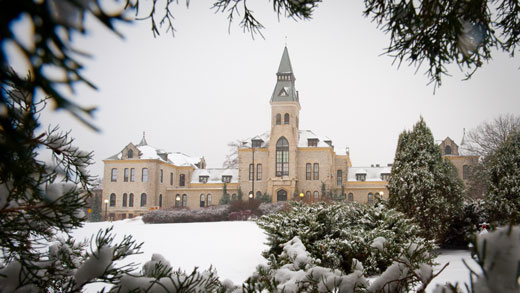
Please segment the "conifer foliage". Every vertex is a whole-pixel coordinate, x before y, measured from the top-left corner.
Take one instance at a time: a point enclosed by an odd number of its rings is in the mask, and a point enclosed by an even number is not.
[[[422,117],[411,131],[405,131],[400,135],[388,187],[389,191],[389,205],[405,214],[416,222],[422,229],[422,235],[428,239],[443,241],[448,228],[453,218],[461,212],[462,204],[462,193],[463,189],[461,181],[457,178],[455,169],[452,164],[442,159],[440,148],[435,144],[433,136]]]
[[[513,223],[517,224],[520,223],[520,130],[512,133],[506,141],[502,144],[491,158],[491,165],[489,175],[489,191],[486,200],[487,206],[492,220],[502,224]]]

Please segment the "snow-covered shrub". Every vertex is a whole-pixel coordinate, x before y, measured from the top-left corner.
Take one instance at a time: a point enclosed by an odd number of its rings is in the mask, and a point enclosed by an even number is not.
[[[280,202],[276,203],[261,203],[258,209],[260,210],[261,215],[266,215],[274,213],[276,213],[285,209],[288,207],[287,203],[283,202]]]
[[[187,209],[178,209],[160,210],[150,211],[144,214],[142,218],[144,223],[176,223],[199,222],[205,222],[224,221],[228,220],[229,210],[229,205],[220,205],[218,206],[212,206],[205,208],[191,210]]]
[[[467,248],[468,244],[474,239],[475,232],[479,231],[480,225],[489,221],[484,201],[480,200],[481,199],[473,200],[469,199],[463,203],[462,213],[454,217],[448,228],[446,235],[441,243],[441,247],[446,248]]]
[[[466,292],[483,293],[499,292],[504,293],[520,292],[520,226],[509,226],[507,227],[501,227],[492,232],[479,234],[473,244],[473,249],[472,256],[482,269],[482,273],[471,271],[471,284],[465,284]],[[443,286],[438,285],[434,292],[462,292],[456,288],[458,284],[448,284]]]
[[[264,257],[282,266],[288,262],[282,256],[284,244],[298,236],[312,257],[319,261],[319,265],[333,269],[337,269],[345,273],[351,273],[355,260],[362,262],[366,273],[371,274],[376,274],[383,271],[392,264],[392,259],[396,258],[405,251],[410,243],[415,243],[424,247],[430,252],[433,248],[433,244],[417,236],[420,229],[401,213],[386,207],[381,203],[372,206],[356,203],[345,202],[328,204],[323,202],[310,205],[292,203],[289,210],[261,217],[257,222],[267,235],[269,249],[263,253]],[[371,248],[372,241],[380,236],[386,238],[385,254],[378,250]],[[432,262],[434,256],[430,254],[421,261],[428,264]]]

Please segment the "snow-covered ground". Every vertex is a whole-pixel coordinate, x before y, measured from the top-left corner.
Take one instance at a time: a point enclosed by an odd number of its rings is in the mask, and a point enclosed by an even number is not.
[[[260,253],[268,247],[264,244],[266,237],[255,222],[221,222],[174,224],[144,224],[140,218],[112,222],[88,223],[73,232],[73,236],[77,239],[89,238],[99,230],[114,225],[114,234],[117,234],[116,241],[121,239],[125,235],[131,235],[139,242],[145,242],[142,248],[143,254],[133,256],[126,260],[142,264],[149,260],[154,252],[164,256],[171,264],[175,268],[179,267],[189,272],[196,266],[203,270],[211,266],[215,267],[221,280],[229,279],[236,284],[240,284],[254,272],[256,265],[267,262]],[[478,267],[471,258],[468,251],[460,250],[444,250],[437,259],[440,264],[437,268],[448,262],[449,266],[435,279],[433,283],[457,282],[469,282],[469,272],[461,260],[463,259],[474,268]],[[96,292],[102,287],[101,283],[88,286],[88,292]],[[432,284],[429,291],[435,286]]]

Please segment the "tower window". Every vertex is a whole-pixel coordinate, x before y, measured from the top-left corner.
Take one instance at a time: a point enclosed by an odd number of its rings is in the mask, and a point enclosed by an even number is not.
[[[276,125],[280,125],[281,123],[281,114],[277,113],[279,114],[276,114]]]
[[[289,145],[287,139],[284,137],[282,137],[277,141],[276,146],[276,176],[280,177],[285,175],[289,175]]]
[[[285,113],[284,118],[284,124],[289,124],[289,114],[287,113]]]

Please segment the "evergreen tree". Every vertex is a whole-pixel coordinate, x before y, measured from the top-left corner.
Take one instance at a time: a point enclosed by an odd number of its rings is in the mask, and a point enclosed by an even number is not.
[[[101,200],[98,195],[95,195],[93,199],[91,208],[90,221],[95,222],[101,221]]]
[[[227,185],[228,184],[224,183],[223,188],[223,193],[221,198],[219,202],[219,206],[220,205],[230,204],[231,202],[230,196],[229,195],[227,191]]]
[[[486,202],[491,220],[503,224],[512,222],[516,224],[520,223],[520,131],[512,133],[506,141],[502,144],[491,158],[489,177],[489,190]]]
[[[405,214],[414,220],[422,229],[423,236],[429,239],[434,239],[442,242],[448,227],[455,216],[460,213],[462,205],[462,182],[457,178],[455,169],[449,162],[442,159],[440,148],[435,144],[433,136],[422,117],[414,127],[412,131],[405,131],[400,135],[388,187],[389,191],[389,205]]]

